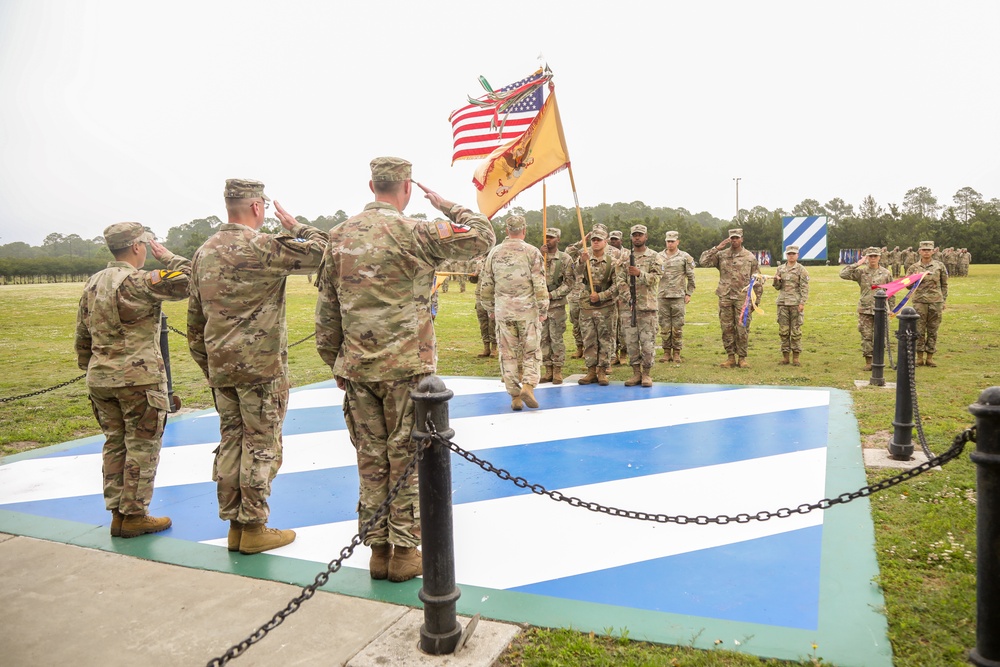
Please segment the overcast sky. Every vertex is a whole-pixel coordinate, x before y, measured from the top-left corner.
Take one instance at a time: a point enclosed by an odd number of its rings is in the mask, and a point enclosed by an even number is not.
[[[901,201],[908,188],[927,185],[946,206],[960,187],[971,186],[988,198],[1000,197],[1000,1],[782,1],[680,2],[411,1],[351,2],[0,0],[0,245],[21,240],[37,246],[51,232],[94,238],[113,222],[136,219],[163,236],[170,227],[214,214],[224,218],[222,191],[226,177],[258,178],[291,213],[312,218],[341,209],[353,215],[370,200],[368,163],[377,155],[399,155],[414,162],[413,176],[447,197],[474,208],[473,161],[451,163],[450,112],[481,92],[478,75],[499,87],[532,73],[541,58],[552,68],[581,206],[635,200],[728,218],[735,214],[735,177],[740,177],[740,206],[790,209],[804,199],[842,198],[856,207],[870,193],[881,204]],[[574,205],[566,172],[548,178],[549,204]],[[540,186],[522,193],[515,203],[529,209],[541,208]],[[407,212],[433,213],[426,201],[414,198]]]

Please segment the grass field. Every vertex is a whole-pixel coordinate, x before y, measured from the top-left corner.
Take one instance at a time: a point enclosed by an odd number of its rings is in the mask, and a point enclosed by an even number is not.
[[[965,665],[965,653],[975,643],[975,467],[965,454],[944,468],[872,497],[878,556],[896,666]],[[698,288],[687,312],[683,365],[654,364],[653,379],[660,382],[823,386],[851,390],[862,434],[872,446],[884,447],[891,437],[895,391],[854,385],[855,379],[864,379],[856,322],[857,284],[838,279],[838,267],[813,267],[803,334],[802,367],[781,366],[772,287],[766,287],[763,313],[753,319],[748,369],[720,369],[723,358],[714,292],[718,273],[712,269],[696,269]],[[973,422],[967,409],[984,388],[999,384],[997,325],[1000,321],[1000,266],[972,266],[970,278],[953,279],[939,339],[938,368],[917,369],[920,412],[931,449],[937,454],[949,447],[952,437]],[[54,386],[79,376],[73,348],[76,311],[82,283],[0,287],[0,400]],[[621,638],[581,635],[568,630],[535,629],[523,635],[501,660],[503,665],[784,665],[734,653],[646,645]],[[81,382],[22,400],[0,402],[0,454],[9,454],[99,433]],[[481,347],[471,291],[462,294],[455,283],[441,298],[437,326],[440,375],[498,376],[497,360],[475,358]],[[210,395],[200,371],[187,353],[184,337],[170,333],[174,389],[186,408],[211,408]],[[292,277],[288,287],[288,340],[294,343],[312,334],[315,292],[304,277]],[[299,386],[331,378],[310,339],[288,351],[293,385]],[[171,303],[164,307],[171,326],[185,330],[185,303]],[[564,373],[584,372],[582,360],[568,360]],[[825,664],[821,647],[801,664]],[[629,378],[630,369],[615,367],[613,380]],[[869,472],[870,483],[891,475],[888,471]],[[568,349],[574,349],[567,331]]]

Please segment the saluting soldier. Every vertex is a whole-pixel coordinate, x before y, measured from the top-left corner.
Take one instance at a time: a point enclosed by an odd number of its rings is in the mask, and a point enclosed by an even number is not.
[[[937,350],[937,335],[942,320],[948,294],[948,271],[943,263],[932,258],[935,249],[933,241],[921,241],[918,249],[920,260],[909,267],[908,274],[927,272],[911,296],[910,301],[920,318],[917,322],[917,338],[916,349],[917,365],[936,367],[937,363],[932,360]]]
[[[686,306],[690,301],[695,289],[694,261],[691,255],[679,249],[679,232],[669,231],[665,234],[666,248],[660,254],[664,273],[659,282],[658,301],[658,318],[664,353],[659,361],[681,363],[682,340]]]
[[[703,252],[699,261],[701,266],[716,267],[720,274],[719,283],[716,292],[719,302],[719,316],[722,333],[722,340],[728,359],[719,365],[724,368],[748,368],[748,335],[752,312],[747,312],[745,327],[741,317],[751,277],[760,273],[758,260],[754,254],[743,248],[743,228],[730,229],[727,238],[714,247]],[[764,287],[760,280],[754,284],[754,293],[751,298],[759,298]]]
[[[360,482],[358,512],[359,527],[372,520],[416,453],[416,444],[410,437],[415,421],[411,391],[436,368],[436,344],[428,297],[434,273],[446,259],[466,260],[485,253],[496,242],[493,227],[486,217],[445,199],[417,183],[429,202],[448,219],[427,222],[403,215],[412,193],[411,163],[395,156],[372,159],[369,186],[376,198],[360,212],[332,229],[318,280],[319,296],[316,312],[317,349],[323,361],[330,366],[338,387],[345,391],[344,412],[351,440],[356,450]],[[414,473],[400,490],[387,511],[365,535],[364,544],[371,547],[370,578],[402,582],[421,574],[418,480]]]
[[[889,271],[879,265],[881,250],[876,247],[865,248],[864,255],[856,264],[844,266],[839,273],[841,279],[856,281],[859,285],[860,295],[857,308],[858,318],[858,330],[860,334],[862,351],[865,362],[864,370],[870,371],[872,367],[872,360],[874,344],[874,293],[872,289],[873,285],[884,284],[891,281],[891,275]],[[894,304],[894,299],[890,298],[889,304]],[[877,344],[882,345],[885,341],[878,341]]]
[[[290,236],[260,233],[271,200],[264,192],[264,184],[256,180],[228,179],[223,192],[228,219],[194,254],[187,324],[189,350],[207,378],[220,419],[220,442],[212,469],[216,483],[220,518],[229,522],[228,549],[251,555],[286,545],[295,539],[294,531],[268,528],[270,486],[282,462],[282,428],[287,406],[290,383],[287,359],[287,335],[285,305],[286,278],[291,274],[306,275],[318,269],[326,242],[326,232],[298,222],[276,203],[278,219]]]
[[[804,318],[804,311],[809,292],[809,274],[805,267],[798,263],[799,246],[791,245],[786,248],[786,263],[778,267],[773,282],[774,288],[779,291],[776,303],[782,359],[781,363],[787,366],[791,354],[791,365],[800,366],[801,340],[801,330]]]
[[[106,440],[102,448],[103,492],[106,507],[112,514],[110,532],[113,537],[131,537],[163,531],[171,526],[170,518],[149,516],[148,509],[151,501],[166,417],[169,410],[166,372],[159,344],[162,302],[183,300],[187,297],[191,261],[170,252],[136,221],[112,224],[104,230],[104,240],[115,259],[88,280],[79,303],[75,340],[75,346],[79,367],[86,372],[89,401]],[[167,266],[166,270],[143,271],[148,245],[155,257]]]
[[[543,249],[545,261],[545,276],[549,299],[548,316],[542,323],[541,349],[544,372],[538,381],[544,383],[562,384],[563,380],[562,369],[565,363],[566,351],[564,338],[567,318],[566,308],[568,296],[575,283],[573,261],[567,253],[559,249],[558,245],[561,234],[560,228],[549,226],[546,231],[545,245]]]

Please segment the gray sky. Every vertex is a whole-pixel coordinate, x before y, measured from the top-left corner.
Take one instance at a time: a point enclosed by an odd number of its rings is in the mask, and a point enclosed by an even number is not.
[[[735,211],[735,177],[740,176],[740,207],[791,208],[802,200],[841,197],[857,207],[864,195],[899,204],[909,188],[927,185],[944,205],[960,187],[971,186],[988,198],[1000,197],[1000,39],[1000,3],[991,0],[790,2],[757,1],[677,2],[477,2],[434,0],[419,2],[148,2],[76,0],[0,0],[0,245],[20,240],[36,245],[51,231],[92,238],[113,222],[136,219],[163,236],[170,227],[213,214],[224,217],[222,190],[226,177],[258,178],[291,213],[312,218],[342,209],[352,215],[370,201],[368,162],[377,155],[399,155],[414,162],[414,177],[451,199],[475,207],[474,161],[451,162],[450,112],[482,91],[476,78],[483,74],[496,88],[528,75],[538,66],[540,53],[552,69],[581,206],[635,200],[730,218]],[[567,173],[548,178],[548,203],[573,206]],[[541,208],[540,186],[519,195],[516,206]],[[408,213],[433,213],[424,199],[413,198]]]

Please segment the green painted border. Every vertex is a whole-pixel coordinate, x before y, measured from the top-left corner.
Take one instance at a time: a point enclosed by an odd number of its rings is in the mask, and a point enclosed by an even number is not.
[[[824,517],[821,561],[819,627],[816,631],[665,613],[464,585],[457,606],[458,613],[545,627],[566,627],[585,632],[622,634],[625,630],[632,639],[712,650],[717,647],[755,655],[790,660],[804,660],[815,655],[839,667],[892,667],[892,655],[882,593],[877,583],[878,572],[869,500],[864,498],[829,509]],[[132,556],[164,563],[304,586],[314,582],[318,571],[316,562],[264,554],[248,557],[212,546],[155,535],[136,540],[112,540],[106,528],[0,510],[0,531]],[[791,390],[823,389],[830,392],[827,452],[826,495],[831,498],[867,485],[859,434],[849,392],[829,388],[779,387]],[[344,567],[321,590],[418,608],[419,579],[399,584],[371,580],[365,568]],[[4,458],[0,463],[30,458],[102,440],[99,435]],[[212,411],[208,410],[175,417],[186,420]]]

